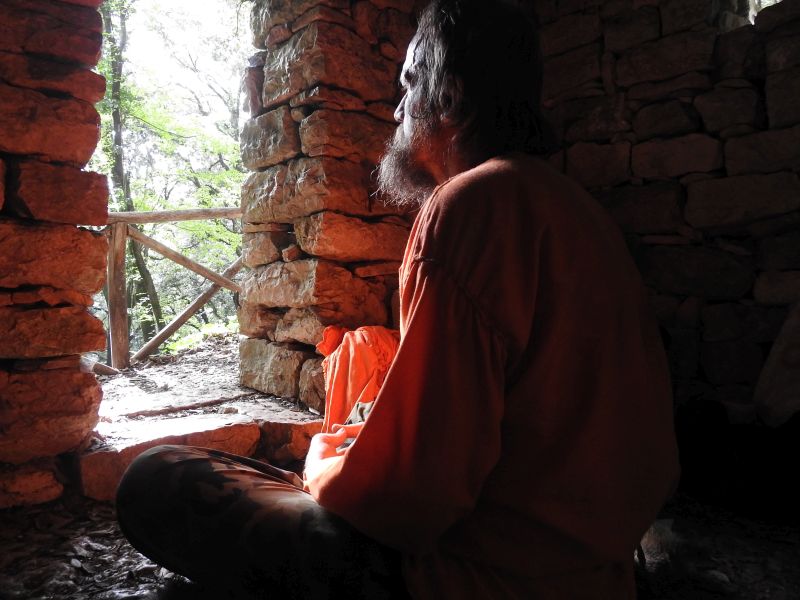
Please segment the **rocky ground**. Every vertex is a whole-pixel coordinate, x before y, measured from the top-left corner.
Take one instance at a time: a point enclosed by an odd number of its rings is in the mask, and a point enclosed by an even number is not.
[[[83,498],[72,485],[60,500],[44,505],[0,511],[0,600],[90,599],[113,600],[218,600],[218,596],[166,571],[139,554],[127,543],[116,525],[113,505]],[[761,521],[679,494],[662,512],[659,519],[643,541],[646,562],[637,569],[640,600],[694,600],[717,599],[756,600],[800,600],[800,524],[784,525],[779,517],[763,512],[777,521]],[[236,336],[210,338],[203,345],[176,358],[158,358],[104,383],[109,404],[102,409],[103,422],[110,427],[118,419],[134,420],[159,416],[153,412],[164,411],[164,416],[175,417],[176,397],[181,397],[177,414],[214,412],[220,415],[246,414],[256,401],[274,403],[274,410],[294,412],[298,419],[314,418],[289,401],[251,396],[235,398],[244,392],[236,381]],[[146,411],[147,417],[136,414]]]

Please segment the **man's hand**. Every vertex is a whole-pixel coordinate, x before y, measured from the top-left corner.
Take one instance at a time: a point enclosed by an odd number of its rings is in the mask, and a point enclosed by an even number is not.
[[[304,477],[307,482],[316,478],[346,453],[345,443],[349,440],[354,440],[362,428],[363,423],[354,425],[334,425],[332,433],[321,433],[313,435],[305,464]]]

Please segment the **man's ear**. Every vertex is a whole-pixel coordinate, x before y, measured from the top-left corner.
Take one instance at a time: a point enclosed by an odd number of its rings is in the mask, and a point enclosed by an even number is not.
[[[440,104],[443,110],[440,116],[441,124],[446,127],[454,127],[460,124],[466,115],[464,113],[463,83],[460,78],[452,75],[447,75],[444,82],[443,88],[440,92]]]

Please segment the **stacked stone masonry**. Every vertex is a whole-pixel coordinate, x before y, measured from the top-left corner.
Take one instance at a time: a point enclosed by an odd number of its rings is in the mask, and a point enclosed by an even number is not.
[[[624,232],[643,275],[665,335],[678,406],[699,400],[723,404],[732,423],[748,423],[758,419],[779,426],[800,410],[800,378],[797,362],[800,340],[800,99],[800,0],[784,0],[760,11],[750,25],[755,6],[746,0],[534,0],[543,24],[542,45],[545,58],[544,104],[561,148],[549,161],[585,185],[608,210]]]
[[[56,475],[56,456],[84,447],[98,419],[101,390],[94,376],[81,368],[80,353],[105,348],[105,334],[101,322],[87,311],[105,279],[107,244],[105,237],[79,226],[106,224],[108,191],[106,177],[83,170],[98,142],[100,121],[93,104],[103,97],[106,82],[92,70],[100,56],[103,30],[97,0],[3,0],[0,4],[0,234],[0,507],[48,501],[59,496],[63,488]]]
[[[399,67],[414,29],[413,0],[255,0],[251,15],[254,46],[259,49],[244,71],[250,114],[240,139],[244,165],[252,171],[242,189],[243,227],[243,261],[248,270],[243,280],[239,314],[240,330],[246,337],[240,345],[240,377],[242,384],[271,394],[298,398],[304,405],[320,413],[324,411],[324,382],[320,356],[315,349],[327,324],[355,328],[365,325],[398,326],[391,307],[398,286],[397,273],[413,217],[381,202],[374,194],[374,169],[394,128],[393,112],[397,99]]]

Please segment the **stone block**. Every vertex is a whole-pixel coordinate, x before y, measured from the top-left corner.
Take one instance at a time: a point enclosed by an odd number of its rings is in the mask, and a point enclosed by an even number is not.
[[[301,148],[297,125],[292,118],[289,108],[285,106],[281,107],[249,120],[244,124],[240,138],[241,153],[244,166],[252,171],[275,165],[297,156]]]
[[[784,24],[796,19],[800,19],[800,3],[790,0],[785,0],[767,7],[760,11],[757,15],[755,21],[755,27],[758,32],[763,33],[767,33]]]
[[[7,194],[7,212],[16,216],[43,221],[99,226],[107,223],[109,190],[106,176],[96,173],[83,171],[70,167],[53,165],[36,161],[23,161],[9,164],[9,188]]]
[[[617,83],[624,87],[629,87],[637,83],[669,79],[694,71],[709,71],[713,69],[713,57],[716,35],[716,31],[700,31],[675,34],[650,43],[644,44],[623,54],[617,62]]]
[[[397,277],[401,263],[398,261],[388,261],[386,262],[370,263],[359,265],[352,270],[357,277],[365,278],[387,276],[393,276]]]
[[[282,343],[289,343],[296,342],[305,344],[311,346],[316,346],[322,339],[322,333],[326,326],[321,322],[320,318],[312,309],[306,308],[293,308],[288,310],[280,320],[277,325],[275,333],[275,341]]]
[[[45,0],[5,0],[0,6],[0,49],[20,54],[46,56],[91,67],[97,64],[102,46],[102,22],[99,13],[93,9]]]
[[[733,342],[707,342],[702,345],[700,351],[700,363],[708,381],[715,385],[724,385],[734,383],[755,383],[764,363],[764,356],[759,345],[751,342],[737,341]]]
[[[300,382],[300,402],[310,409],[315,411],[320,414],[324,414],[325,410],[325,400],[326,396],[324,372],[321,358],[307,360],[303,365],[301,369]]]
[[[313,436],[321,431],[322,423],[321,419],[302,423],[272,421],[262,424],[262,443],[265,456],[269,462],[278,466],[287,466],[305,459]]]
[[[33,459],[53,456],[79,448],[88,438],[98,421],[98,412],[102,391],[93,374],[82,373],[76,369],[48,369],[29,372],[0,371],[0,428],[4,432],[0,439],[0,462],[22,464]]]
[[[792,270],[790,271],[766,271],[761,273],[756,280],[754,290],[754,296],[757,302],[764,305],[789,305],[800,301],[800,270]]]
[[[39,286],[37,287],[27,287],[0,291],[0,306],[45,304],[49,306],[56,306],[65,304],[69,304],[87,307],[93,305],[93,299],[91,295],[85,294],[71,290],[58,289],[47,286]]]
[[[662,35],[666,36],[677,32],[711,25],[715,8],[716,0],[665,0],[660,5]]]
[[[62,289],[69,289],[89,295],[99,292],[105,280],[107,241],[104,236],[71,226],[28,222],[0,218],[0,288],[14,288],[22,286],[49,286]]]
[[[267,339],[274,341],[277,325],[283,315],[276,311],[260,305],[247,302],[241,302],[237,310],[240,333],[249,337]]]
[[[570,143],[586,141],[607,141],[611,139],[617,134],[629,131],[631,127],[631,113],[625,102],[624,95],[619,94],[614,96],[607,96],[577,100],[566,104],[572,105],[566,107],[562,104],[559,108],[564,107],[560,112],[558,118],[566,121],[575,119],[573,110],[580,105],[579,118],[570,124],[566,129],[565,140]]]
[[[258,52],[249,58],[248,63],[244,70],[242,85],[245,98],[245,109],[253,118],[261,115],[264,111],[262,96],[264,81],[264,65],[266,57],[266,52]]]
[[[621,13],[604,23],[604,36],[605,50],[613,52],[620,52],[660,38],[660,19],[658,9],[649,5],[636,10],[630,10]]]
[[[775,36],[770,36],[766,43],[766,67],[768,73],[776,72],[791,68],[800,65],[800,35]]]
[[[634,145],[632,152],[632,168],[634,176],[644,178],[674,178],[690,173],[700,173],[713,171],[722,168],[723,164],[722,149],[722,144],[714,138],[703,134],[693,133],[682,137],[665,140],[653,140]]]
[[[415,30],[413,20],[409,12],[392,8],[379,10],[373,2],[362,0],[355,3],[352,7],[353,18],[356,24],[356,29],[359,35],[371,44],[375,44],[384,41],[389,41],[400,52],[404,53]]]
[[[48,462],[37,462],[19,466],[6,466],[0,465],[0,509],[17,506],[41,504],[59,498],[63,491],[63,486],[56,478],[54,465]]]
[[[281,257],[284,262],[290,262],[302,258],[306,256],[302,250],[297,244],[293,243],[288,246],[281,251]]]
[[[326,110],[317,110],[300,124],[300,134],[303,152],[309,156],[314,157],[321,155],[339,158],[346,158],[355,162],[366,161],[373,164],[378,164],[384,151],[386,142],[393,134],[395,127],[383,121],[364,114]]]
[[[688,189],[688,200],[685,213],[686,220],[694,227],[702,229],[743,225],[753,221],[783,214],[800,209],[800,181],[796,174],[784,172],[768,175],[751,175],[705,180],[689,184]]]
[[[81,166],[85,165],[91,158],[99,138],[100,118],[93,106],[81,100],[73,99],[51,98],[36,91],[8,86],[0,82],[0,130],[3,134],[0,138],[0,151],[13,154],[32,155],[57,162],[64,162]]]
[[[644,107],[637,112],[633,121],[633,128],[639,140],[645,140],[653,137],[668,136],[674,136],[693,132],[699,130],[700,120],[696,112],[690,105],[677,100],[673,100],[668,102],[649,105]]]
[[[558,14],[560,16],[566,15],[580,11],[588,11],[604,3],[603,0],[557,0]]]
[[[355,29],[355,23],[351,17],[340,10],[333,9],[326,6],[318,6],[309,10],[292,22],[290,27],[292,34],[313,23],[320,22],[336,24],[349,29]]]
[[[30,358],[66,355],[104,349],[106,342],[105,332],[101,321],[90,314],[82,307],[29,308],[23,309],[16,306],[0,308],[0,358]]]
[[[718,132],[736,125],[749,125],[753,127],[759,127],[763,122],[764,112],[762,100],[758,92],[752,88],[731,89],[727,88],[718,88],[710,92],[699,96],[695,98],[694,104],[701,115],[707,131],[712,132]]]
[[[800,355],[800,303],[792,310],[772,348],[756,385],[755,398],[758,414],[767,425],[774,427],[782,425],[800,410],[800,371],[797,360]]]
[[[34,89],[44,93],[53,92],[63,93],[92,104],[99,102],[104,96],[106,84],[102,76],[90,70],[66,63],[54,61],[39,57],[0,51],[0,78],[13,86]]]
[[[299,91],[321,85],[336,87],[353,93],[364,101],[392,100],[396,93],[397,65],[374,53],[367,42],[351,31],[343,27],[327,23],[314,23],[297,33],[283,45],[267,56],[264,69],[265,77],[263,104],[268,109],[284,102]]]
[[[691,296],[697,296],[711,300],[736,300],[746,295],[753,287],[754,273],[752,265],[747,261],[721,250],[696,246],[654,246],[640,249],[639,264],[645,283],[663,293]]]
[[[6,187],[6,176],[7,170],[5,162],[0,158],[0,211],[2,211],[5,203]]]
[[[706,306],[702,310],[703,340],[709,342],[729,341],[740,339],[758,344],[775,341],[786,316],[786,312],[784,308],[754,306],[734,303],[723,303]]]
[[[366,110],[366,103],[358,97],[348,92],[323,86],[315,86],[314,88],[302,91],[290,99],[290,107],[303,107],[324,108],[343,111],[362,111]]]
[[[272,343],[262,339],[247,338],[240,341],[240,384],[275,396],[297,398],[299,394],[299,380],[302,363],[310,358],[315,357],[312,353]]]
[[[325,310],[333,321],[349,325],[354,324],[358,326],[371,324],[385,325],[387,317],[386,308],[383,301],[365,281],[355,277],[346,269],[328,261],[309,259],[283,263],[273,263],[253,271],[241,282],[243,301],[271,307],[289,307],[294,308],[315,307]]]
[[[668,98],[679,98],[696,95],[697,92],[713,88],[711,78],[706,73],[692,72],[666,81],[656,82],[646,82],[634,85],[627,92],[628,99],[634,101],[643,101],[648,102]]]
[[[269,0],[262,2],[254,2],[250,17],[251,30],[255,47],[264,49],[268,47],[267,38],[274,28],[289,24],[305,13],[319,6],[343,10],[347,10],[349,6],[349,0]]]
[[[754,26],[748,25],[723,34],[718,37],[715,53],[715,61],[717,65],[717,72],[719,79],[737,78],[754,79],[763,79],[766,73],[765,60],[765,50],[763,41],[756,31]]]
[[[800,270],[800,229],[776,236],[763,239],[759,242],[758,251],[758,261],[759,267],[765,270]]]
[[[545,56],[556,55],[593,42],[601,37],[600,19],[599,14],[595,12],[579,13],[564,17],[542,28],[540,35],[542,51]]]
[[[674,380],[690,379],[696,377],[699,365],[699,343],[697,331],[693,329],[667,328],[668,340],[666,346],[667,357],[670,373]]]
[[[645,186],[624,186],[596,195],[608,210],[612,217],[624,232],[643,234],[672,233],[678,231],[685,226],[681,216],[682,187],[675,182],[653,184]]]
[[[800,96],[800,66],[789,70],[768,74],[766,82],[766,92],[769,126],[774,129],[786,127],[800,123],[800,102],[797,101]]]
[[[293,159],[288,165],[280,165],[261,172],[251,174],[242,185],[243,222],[274,222],[289,223],[299,218],[324,210],[331,210],[351,215],[370,216],[392,214],[398,209],[389,207],[369,196],[368,171],[361,166],[348,161],[325,157]]]
[[[293,236],[286,232],[256,232],[243,234],[242,259],[245,266],[249,268],[254,268],[274,262],[281,258],[281,251],[293,242]]]
[[[769,173],[786,170],[800,170],[800,124],[790,128],[761,132],[727,140],[725,144],[725,165],[729,175],[735,175],[747,173]]]
[[[543,99],[548,100],[554,99],[571,89],[576,88],[588,82],[599,81],[601,77],[600,59],[602,52],[600,43],[594,43],[570,51],[558,56],[546,60],[544,64],[543,87]]]
[[[566,173],[588,188],[616,185],[630,180],[630,156],[631,146],[629,142],[621,142],[613,144],[579,143],[572,146],[566,152]]]
[[[334,212],[326,211],[298,220],[295,225],[295,230],[298,244],[307,254],[336,261],[347,262],[374,260],[397,260],[402,259],[409,232],[407,227],[385,222],[368,223],[358,218],[345,216]]]

